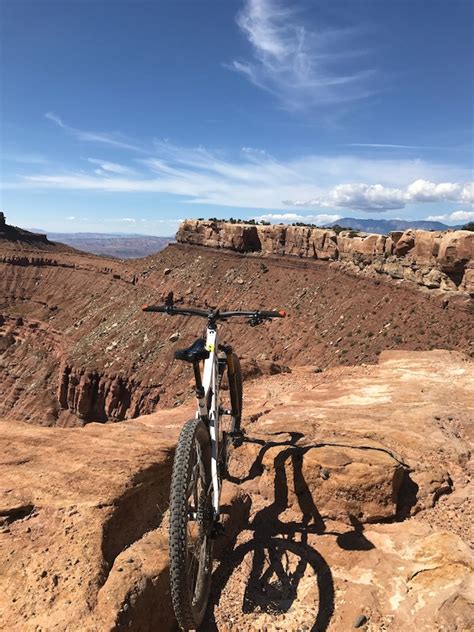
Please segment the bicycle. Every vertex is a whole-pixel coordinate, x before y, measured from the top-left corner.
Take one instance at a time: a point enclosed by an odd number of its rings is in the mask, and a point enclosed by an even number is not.
[[[221,482],[227,472],[229,448],[241,444],[243,436],[240,426],[242,414],[242,377],[239,360],[231,346],[218,344],[217,323],[235,317],[246,317],[250,326],[256,326],[267,320],[286,316],[285,311],[221,311],[217,309],[200,309],[175,306],[171,292],[162,306],[146,305],[141,308],[146,312],[158,312],[170,315],[196,316],[208,319],[204,336],[199,337],[190,347],[175,351],[175,358],[193,364],[197,409],[195,417],[186,422],[180,433],[174,459],[171,483],[169,541],[171,597],[176,618],[182,630],[196,630],[203,621],[209,597],[211,580],[213,540],[223,529],[220,520],[220,503]],[[221,382],[227,368],[231,409],[221,406],[219,397]],[[230,428],[225,432],[220,422],[222,416],[230,416]],[[203,376],[199,367],[204,360]]]

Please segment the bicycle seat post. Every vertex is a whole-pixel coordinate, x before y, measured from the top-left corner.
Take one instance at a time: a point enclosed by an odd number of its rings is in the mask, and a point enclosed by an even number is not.
[[[195,392],[198,399],[202,399],[204,396],[204,388],[202,382],[201,372],[200,370],[199,361],[195,361],[197,362],[193,362],[193,368],[196,386]]]

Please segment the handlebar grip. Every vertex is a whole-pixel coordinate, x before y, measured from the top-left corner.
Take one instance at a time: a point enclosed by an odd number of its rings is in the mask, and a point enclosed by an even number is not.
[[[274,318],[278,317],[283,318],[287,315],[285,310],[281,310],[275,311],[277,310],[267,311],[263,311],[263,310],[258,312],[261,317],[266,318]]]
[[[166,306],[148,305],[144,305],[140,308],[145,312],[159,312],[164,313],[168,310]]]

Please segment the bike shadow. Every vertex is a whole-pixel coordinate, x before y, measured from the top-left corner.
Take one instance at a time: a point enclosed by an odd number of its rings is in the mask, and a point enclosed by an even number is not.
[[[320,552],[308,542],[308,534],[336,536],[336,541],[339,547],[346,550],[368,550],[375,547],[364,535],[363,527],[355,516],[350,516],[352,531],[342,533],[327,531],[325,523],[315,504],[303,474],[302,465],[305,446],[295,446],[304,435],[292,431],[289,440],[267,442],[246,437],[245,441],[258,443],[263,446],[247,474],[239,483],[258,477],[263,471],[263,456],[268,449],[275,446],[288,446],[277,454],[274,460],[274,501],[256,513],[243,530],[251,532],[250,540],[238,544],[238,530],[227,544],[212,578],[212,591],[205,623],[201,630],[211,632],[219,630],[214,615],[224,590],[236,570],[243,564],[246,557],[251,553],[251,566],[246,580],[242,603],[242,614],[261,613],[276,615],[287,613],[298,598],[298,588],[302,579],[311,569],[314,574],[319,597],[317,613],[312,621],[305,622],[306,630],[313,632],[327,631],[334,612],[334,583],[330,567]],[[285,522],[280,516],[289,508],[288,470],[293,473],[293,489],[298,491],[296,497],[301,519]]]

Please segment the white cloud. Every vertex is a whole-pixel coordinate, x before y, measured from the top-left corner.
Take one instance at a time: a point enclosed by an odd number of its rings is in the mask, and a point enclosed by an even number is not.
[[[298,201],[293,202],[294,206],[307,207],[332,207],[353,208],[370,212],[381,212],[391,209],[403,208],[405,206],[404,193],[399,189],[388,188],[379,184],[371,185],[360,183],[353,184],[344,184],[338,185],[324,195],[318,198],[304,202]]]
[[[253,218],[258,221],[267,221],[273,223],[289,223],[298,222],[313,223],[319,225],[324,225],[341,219],[342,215],[332,214],[302,215],[294,213],[271,213],[265,214]]]
[[[461,196],[461,201],[467,204],[474,204],[474,182],[473,182],[466,184],[463,188],[463,190]]]
[[[442,200],[448,200],[455,201],[459,200],[462,192],[462,188],[460,184],[456,183],[445,182],[437,184],[423,179],[418,179],[409,186],[406,193],[407,199],[422,202],[434,202]]]
[[[287,201],[287,204],[300,207],[330,207],[356,209],[368,212],[384,212],[384,211],[404,208],[407,203],[424,203],[428,202],[435,203],[448,201],[455,202],[469,202],[472,198],[472,184],[464,184],[453,182],[443,182],[438,184],[424,179],[418,179],[410,184],[404,189],[387,187],[380,184],[371,185],[362,183],[344,184],[338,185],[323,195],[306,201]]]
[[[285,6],[281,0],[245,0],[244,7],[237,17],[237,24],[252,47],[253,59],[249,61],[235,60],[228,66],[242,75],[256,86],[273,94],[289,109],[306,109],[318,105],[343,102],[366,97],[373,92],[367,88],[367,80],[375,73],[368,69],[356,71],[352,70],[355,58],[363,52],[357,49],[351,40],[358,33],[353,29],[329,29],[321,26],[316,30],[309,30],[292,4]]]
[[[429,216],[425,219],[432,221],[438,221],[450,223],[462,223],[472,221],[474,221],[474,211],[458,210],[448,214],[440,215]]]

